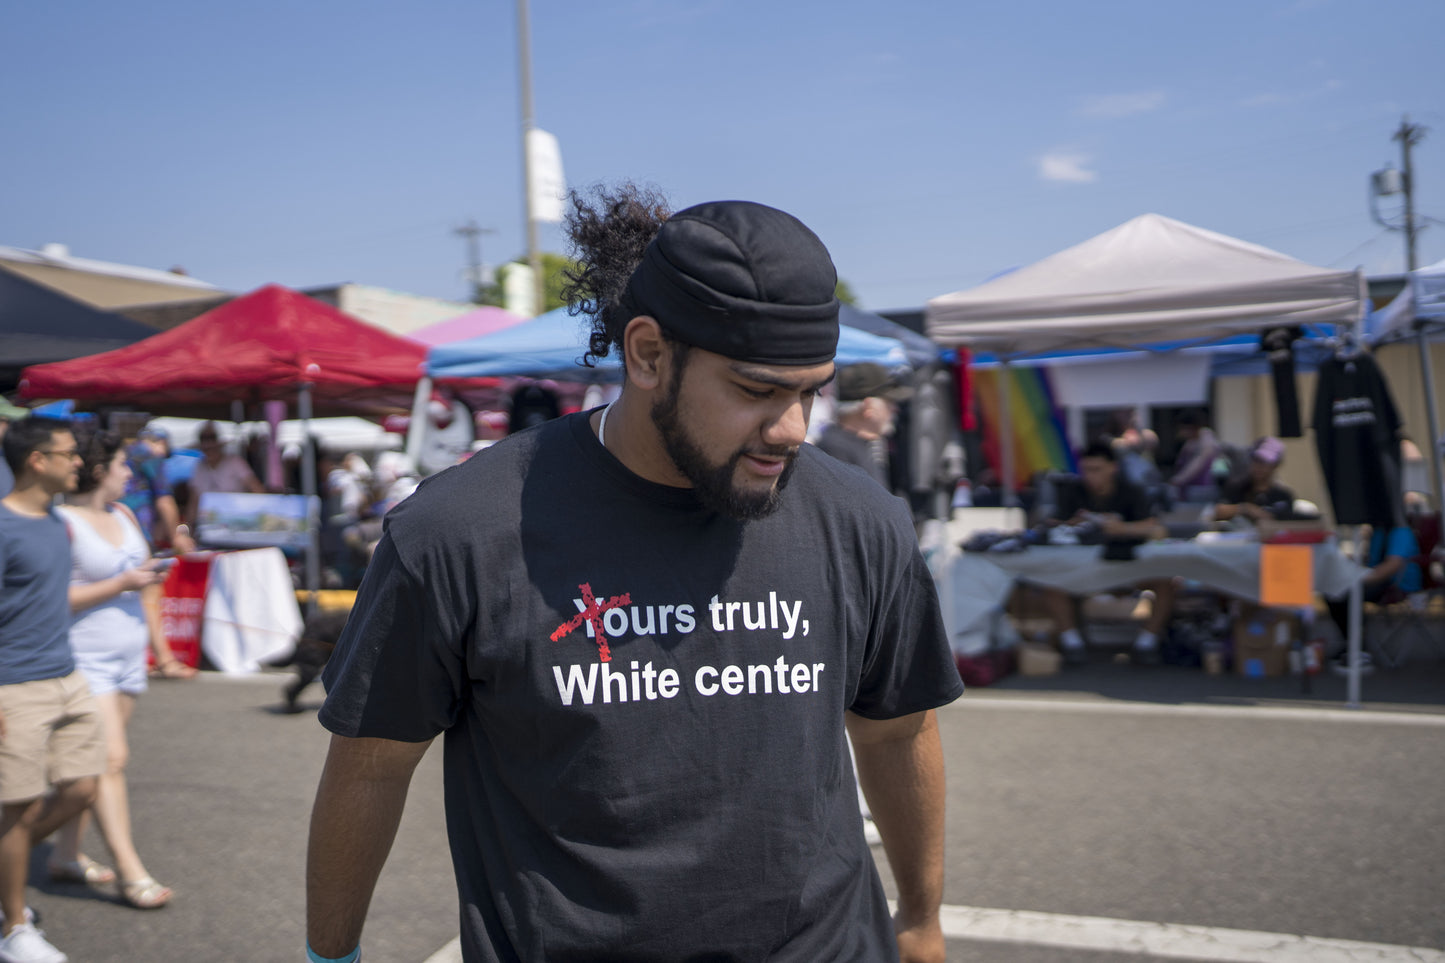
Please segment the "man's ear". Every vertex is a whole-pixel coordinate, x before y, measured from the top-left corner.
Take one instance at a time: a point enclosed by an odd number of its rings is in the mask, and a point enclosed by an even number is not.
[[[661,383],[663,360],[667,352],[667,342],[657,321],[650,316],[642,315],[633,318],[624,329],[623,346],[627,378],[645,392],[657,389]]]

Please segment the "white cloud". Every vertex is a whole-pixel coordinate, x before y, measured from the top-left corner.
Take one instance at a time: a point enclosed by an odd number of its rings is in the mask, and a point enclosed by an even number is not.
[[[1246,107],[1277,107],[1292,106],[1327,95],[1344,88],[1344,83],[1338,79],[1330,79],[1315,87],[1310,89],[1284,93],[1275,91],[1263,92],[1244,99],[1241,103]]]
[[[1122,94],[1092,95],[1083,98],[1078,111],[1080,116],[1098,118],[1120,118],[1152,111],[1158,109],[1165,103],[1166,93],[1157,90]]]
[[[1084,165],[1091,161],[1091,155],[1069,151],[1055,151],[1040,157],[1038,167],[1039,175],[1043,180],[1074,183],[1090,183],[1097,179],[1097,172],[1085,169]]]

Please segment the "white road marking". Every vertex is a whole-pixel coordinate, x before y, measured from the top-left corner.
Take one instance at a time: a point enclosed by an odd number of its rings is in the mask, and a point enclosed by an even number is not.
[[[427,959],[423,963],[461,963],[462,959],[459,936],[447,944]]]
[[[1209,718],[1242,718],[1284,721],[1353,723],[1432,727],[1445,727],[1445,713],[1389,712],[1332,708],[1300,708],[1294,707],[1185,704],[999,697],[971,697],[967,694],[941,711],[982,710],[1018,710],[1042,712],[1187,716]]]
[[[1146,922],[1023,911],[947,905],[941,908],[941,926],[947,939],[1002,942],[1132,954],[1144,957],[1228,963],[1445,963],[1445,951],[1428,948],[1193,925]],[[461,963],[460,941],[456,938],[427,959],[424,963]]]
[[[1403,960],[1412,963],[1445,963],[1445,952],[1428,948],[1223,928],[945,905],[941,912],[942,927],[946,938],[1005,942],[1132,954],[1146,957],[1236,963],[1390,963]]]

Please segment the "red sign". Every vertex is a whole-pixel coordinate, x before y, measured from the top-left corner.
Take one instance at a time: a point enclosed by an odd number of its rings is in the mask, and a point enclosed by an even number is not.
[[[200,642],[203,613],[211,565],[211,555],[195,557],[181,557],[172,568],[162,586],[160,605],[162,629],[174,657],[186,665],[200,667]]]

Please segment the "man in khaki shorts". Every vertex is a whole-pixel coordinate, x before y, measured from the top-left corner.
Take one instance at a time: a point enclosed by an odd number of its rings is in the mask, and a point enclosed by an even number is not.
[[[65,422],[32,416],[13,423],[0,443],[6,462],[16,479],[13,491],[0,500],[0,688],[0,913],[0,963],[66,963],[67,957],[45,939],[24,902],[31,847],[92,803],[96,790],[96,777],[105,769],[105,750],[96,706],[83,676],[76,670],[68,640],[71,555],[66,525],[51,508],[55,495],[75,489],[80,458],[74,436]]]

